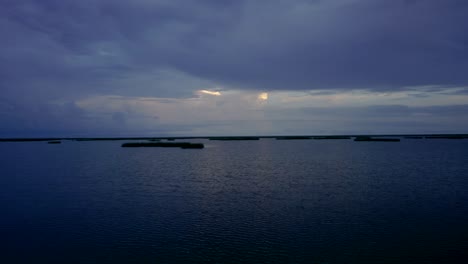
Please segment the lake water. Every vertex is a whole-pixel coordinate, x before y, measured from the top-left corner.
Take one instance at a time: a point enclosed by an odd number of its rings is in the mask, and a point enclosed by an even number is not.
[[[0,143],[0,263],[467,263],[468,249],[468,140],[403,140],[399,143],[379,142],[354,142],[350,140],[302,140],[280,141],[264,139],[258,141],[203,141],[206,149],[120,148],[121,142],[83,142],[65,141],[59,145],[50,145],[44,142]]]

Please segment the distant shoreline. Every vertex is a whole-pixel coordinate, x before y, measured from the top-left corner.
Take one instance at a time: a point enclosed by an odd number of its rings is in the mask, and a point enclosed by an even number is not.
[[[353,134],[349,135],[288,135],[252,136],[210,136],[176,137],[51,137],[47,138],[39,137],[5,138],[0,138],[0,142],[24,142],[47,141],[65,140],[78,141],[108,141],[131,140],[170,140],[168,141],[177,140],[201,139],[212,140],[247,140],[270,139],[315,139],[345,139],[359,137],[371,137],[375,138],[384,137],[398,137],[410,139],[468,139],[468,134]]]

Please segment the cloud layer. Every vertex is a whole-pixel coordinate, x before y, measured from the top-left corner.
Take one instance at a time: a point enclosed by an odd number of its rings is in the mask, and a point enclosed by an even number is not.
[[[426,97],[431,94],[427,87],[439,92],[456,87],[463,88],[468,86],[468,16],[468,3],[463,0],[329,0],[325,1],[287,0],[260,1],[178,0],[85,0],[81,1],[61,0],[3,0],[0,5],[0,117],[6,129],[14,131],[32,122],[32,116],[38,113],[63,124],[63,129],[70,129],[75,126],[64,121],[56,111],[73,113],[75,118],[87,111],[77,106],[78,101],[97,96],[109,96],[167,98],[195,98],[198,90],[259,92],[327,90],[333,93],[356,90],[376,92],[416,91],[423,86]],[[125,115],[114,113],[112,121],[125,120]],[[66,108],[56,110],[58,104]]]
[[[103,81],[108,78],[123,78],[136,73],[151,73],[158,70],[173,69],[187,74],[233,86],[239,89],[294,89],[354,88],[381,89],[425,85],[466,85],[468,81],[465,71],[468,66],[468,38],[466,34],[468,5],[466,1],[448,0],[403,1],[365,0],[295,1],[113,1],[104,0],[96,1],[30,0],[26,1],[2,1],[2,47],[2,72],[13,78],[50,78],[56,80],[62,78],[72,81],[87,79]]]

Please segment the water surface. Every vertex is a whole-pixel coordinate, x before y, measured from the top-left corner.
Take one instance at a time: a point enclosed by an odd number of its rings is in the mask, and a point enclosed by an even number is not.
[[[121,142],[80,142],[66,141],[59,145],[49,145],[44,142],[0,143],[0,263],[253,263],[464,263],[468,247],[468,140],[403,140],[399,143],[373,142],[354,142],[350,140],[313,140],[279,141],[263,139],[258,141],[204,141],[206,149],[120,148]]]

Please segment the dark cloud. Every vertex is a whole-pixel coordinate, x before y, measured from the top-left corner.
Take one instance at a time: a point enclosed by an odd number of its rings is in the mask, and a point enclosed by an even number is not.
[[[211,47],[205,50],[205,62],[200,66],[193,64],[201,59],[200,53],[192,53],[191,56],[177,58],[176,61],[180,67],[197,74],[235,83],[241,86],[271,89],[364,88],[373,89],[398,89],[405,86],[432,85],[466,85],[467,79],[466,74],[468,53],[466,31],[468,23],[465,16],[468,5],[452,1],[419,1],[408,3],[401,1],[326,1],[309,4],[293,2],[289,5],[272,7],[256,6],[244,13],[240,24],[215,39]]]
[[[370,0],[284,1],[161,0],[2,0],[0,4],[0,108],[2,121],[8,119],[14,127],[19,113],[24,113],[22,119],[30,121],[36,109],[48,109],[58,101],[74,102],[80,98],[98,94],[177,98],[193,96],[193,90],[214,88],[218,85],[226,89],[281,90],[335,90],[364,89],[377,91],[414,90],[423,86],[432,86],[437,92],[449,87],[468,87],[468,51],[468,3],[463,0]],[[12,114],[12,107],[20,107],[17,113]]]
[[[171,69],[238,88],[277,89],[281,90],[339,88],[395,89],[407,86],[426,85],[467,85],[468,51],[467,20],[468,5],[466,1],[450,0],[402,1],[364,0],[297,1],[107,1],[30,0],[26,1],[1,1],[2,40],[2,72],[13,78],[60,80],[65,84],[78,83],[97,91],[104,86],[99,81],[160,69]]]

